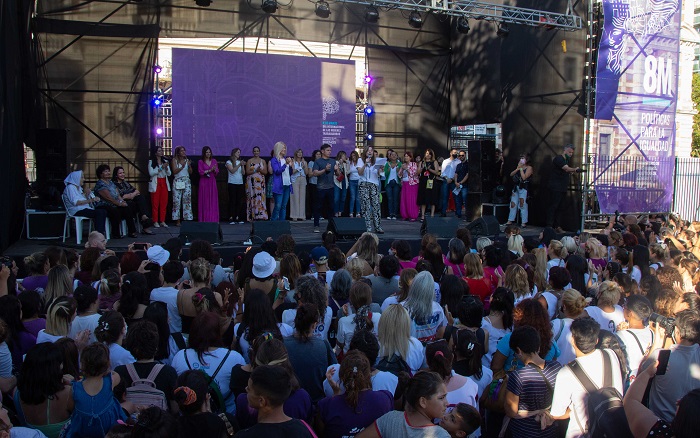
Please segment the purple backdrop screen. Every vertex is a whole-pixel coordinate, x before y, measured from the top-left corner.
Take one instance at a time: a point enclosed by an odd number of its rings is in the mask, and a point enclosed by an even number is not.
[[[215,155],[228,156],[232,148],[241,147],[243,156],[251,156],[253,146],[260,146],[262,157],[267,157],[277,141],[286,142],[289,156],[300,147],[307,157],[323,143],[333,144],[335,152],[343,150],[349,153],[355,146],[355,61],[207,50],[173,49],[172,57],[173,67],[173,146],[184,145],[189,155],[199,155],[203,146],[210,145]]]

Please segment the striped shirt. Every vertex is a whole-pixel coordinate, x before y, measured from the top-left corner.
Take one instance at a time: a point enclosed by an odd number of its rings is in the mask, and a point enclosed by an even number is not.
[[[507,390],[519,397],[518,410],[534,411],[546,408],[551,405],[556,378],[561,366],[557,361],[545,361],[545,368],[541,370],[547,379],[552,389],[548,388],[541,374],[531,364],[510,373],[507,385]],[[513,438],[524,437],[538,437],[542,438],[549,437],[553,438],[557,436],[557,427],[553,425],[542,431],[539,423],[533,416],[522,419],[512,419],[510,423]]]

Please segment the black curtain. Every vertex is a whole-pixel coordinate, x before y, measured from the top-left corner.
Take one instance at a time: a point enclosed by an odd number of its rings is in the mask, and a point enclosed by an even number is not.
[[[24,213],[24,198],[27,186],[24,162],[23,143],[32,144],[34,113],[36,99],[34,83],[35,77],[30,47],[31,40],[28,25],[33,2],[18,0],[0,0],[0,155],[0,191],[0,250],[4,250],[21,236]]]

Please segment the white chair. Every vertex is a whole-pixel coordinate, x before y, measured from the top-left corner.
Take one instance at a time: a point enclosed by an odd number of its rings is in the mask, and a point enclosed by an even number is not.
[[[66,216],[64,224],[63,241],[65,243],[70,231],[69,223],[72,218],[75,222],[76,228],[76,244],[80,246],[82,239],[83,221],[88,221],[88,234],[94,229],[94,220],[90,218],[81,216],[72,216],[69,212],[65,196],[62,196],[62,200],[66,211]],[[109,240],[110,232],[110,224],[107,219],[105,226],[106,234],[106,239]]]

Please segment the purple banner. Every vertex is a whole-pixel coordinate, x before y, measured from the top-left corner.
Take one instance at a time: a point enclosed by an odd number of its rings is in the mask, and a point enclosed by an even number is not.
[[[324,142],[334,144],[334,152],[344,150],[349,153],[355,146],[355,61],[207,50],[173,49],[173,146],[184,145],[190,155],[199,155],[203,146],[210,145],[215,155],[228,156],[232,148],[241,147],[243,156],[251,156],[253,146],[259,146],[263,157],[267,159],[276,141],[285,141],[289,155],[301,147],[307,157]]]
[[[596,74],[595,119],[592,124],[591,144],[595,153],[593,180],[601,211],[605,213],[622,212],[651,212],[670,211],[673,195],[673,170],[675,151],[675,116],[677,99],[680,27],[681,19],[680,0],[602,0],[604,22],[600,40]]]

